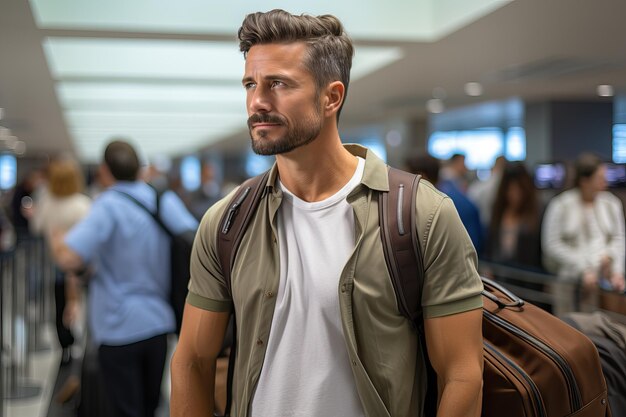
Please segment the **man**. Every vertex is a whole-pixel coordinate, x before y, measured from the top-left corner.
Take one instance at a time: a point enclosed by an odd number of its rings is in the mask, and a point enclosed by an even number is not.
[[[492,209],[501,180],[504,171],[507,163],[506,159],[502,154],[495,159],[489,178],[486,181],[476,180],[468,186],[467,195],[471,202],[477,207],[480,216],[481,224],[485,230],[489,227],[491,220]]]
[[[243,79],[253,151],[277,157],[266,186],[266,192],[243,238],[232,271],[232,299],[227,291],[215,248],[220,218],[232,195],[215,204],[203,218],[192,255],[190,289],[179,343],[172,362],[171,416],[180,417],[208,416],[212,413],[215,364],[232,304],[236,312],[238,334],[231,415],[238,417],[295,416],[421,416],[425,388],[425,370],[418,335],[397,308],[393,287],[385,264],[379,231],[377,199],[381,191],[389,190],[386,165],[365,147],[342,146],[336,125],[347,90],[353,48],[339,21],[334,16],[294,16],[281,10],[247,15],[239,32],[240,46],[246,60]],[[423,302],[428,353],[439,379],[440,397],[439,416],[480,416],[482,384],[481,284],[475,268],[476,255],[450,200],[424,181],[418,190],[418,227],[426,268]]]
[[[459,153],[455,153],[446,161],[440,172],[441,181],[449,181],[457,187],[459,192],[465,195],[467,191],[468,183],[466,178],[468,171],[466,164],[465,165],[466,155]]]
[[[75,270],[86,264],[94,265],[95,274],[89,283],[88,314],[91,336],[95,344],[99,346],[98,358],[106,389],[116,417],[140,417],[153,416],[159,401],[162,376],[166,357],[167,345],[166,335],[175,331],[174,314],[168,302],[170,283],[170,266],[169,237],[148,213],[122,193],[128,194],[151,210],[156,210],[156,191],[144,182],[137,180],[140,166],[136,152],[129,143],[114,141],[107,146],[100,170],[101,182],[111,186],[95,200],[88,215],[64,236],[54,236],[53,252],[60,266],[67,270]],[[197,222],[173,192],[167,192],[160,198],[161,219],[174,234],[197,229]]]

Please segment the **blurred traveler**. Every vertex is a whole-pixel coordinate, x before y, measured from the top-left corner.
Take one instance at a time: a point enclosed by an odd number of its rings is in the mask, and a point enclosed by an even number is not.
[[[575,187],[553,198],[548,205],[542,227],[542,243],[545,266],[564,280],[581,283],[584,291],[593,292],[600,286],[606,286],[620,292],[624,292],[624,266],[625,260],[624,213],[621,201],[615,196],[605,190],[607,185],[605,177],[606,167],[598,157],[592,154],[584,153],[575,162]]]
[[[465,163],[466,158],[465,154],[455,153],[444,163],[440,171],[440,181],[445,182],[450,182],[464,195],[466,194],[468,186],[468,182],[467,178],[468,170]]]
[[[541,254],[541,219],[542,209],[538,199],[538,195],[532,179],[523,162],[508,162],[504,167],[498,187],[492,212],[491,223],[489,227],[484,251],[482,257],[485,260],[533,272],[545,273],[542,265]],[[548,312],[552,311],[552,306],[534,296],[546,291],[543,283],[509,276],[498,276],[494,279],[534,291],[527,294],[520,294]]]
[[[485,256],[488,260],[540,271],[542,267],[541,258],[541,235],[540,224],[541,210],[538,200],[537,191],[534,186],[533,181],[524,164],[520,162],[512,162],[506,164],[501,175],[501,180],[496,193],[486,245]]]
[[[54,253],[59,264],[67,270],[75,270],[92,263],[95,271],[89,285],[88,319],[92,338],[98,347],[99,363],[108,396],[111,401],[115,416],[152,417],[159,403],[161,383],[167,348],[166,335],[175,330],[174,314],[168,302],[170,283],[170,252],[169,237],[146,211],[137,206],[127,195],[131,196],[151,210],[156,210],[156,191],[147,184],[137,179],[140,166],[136,152],[130,144],[116,140],[107,146],[99,173],[102,185],[113,184],[95,200],[87,217],[70,230],[67,235],[57,234],[54,238]],[[197,222],[174,193],[168,191],[161,197],[160,206],[161,218],[171,231],[178,233],[197,228]]]
[[[199,220],[202,218],[206,211],[222,197],[221,188],[216,176],[214,165],[205,162],[202,166],[201,175],[201,182],[200,187],[189,196],[189,201],[188,206],[192,214]]]
[[[502,175],[507,162],[505,156],[498,156],[495,161],[491,170],[491,174],[486,181],[476,180],[469,185],[467,195],[470,200],[476,205],[479,211],[481,222],[484,229],[488,228],[491,222],[492,215],[492,210]]]
[[[91,199],[82,193],[84,187],[83,178],[80,168],[75,161],[68,159],[53,160],[48,167],[48,189],[36,203],[31,221],[31,227],[38,233],[42,233],[47,243],[51,247],[53,232],[57,230],[65,233],[83,218],[89,211],[91,204]],[[56,322],[57,333],[62,350],[61,364],[68,364],[71,358],[70,346],[75,342],[70,327],[76,317],[80,292],[80,284],[73,273],[66,274],[57,268],[55,284]]]
[[[436,186],[436,188],[445,194],[451,199],[470,238],[477,252],[482,251],[483,239],[483,229],[480,223],[479,213],[477,207],[460,191],[455,182],[449,179],[440,179],[441,170],[439,160],[429,155],[418,155],[406,161],[407,169],[414,174],[419,174]]]
[[[45,178],[43,174],[40,170],[35,170],[28,173],[22,181],[18,183],[13,192],[11,202],[11,216],[16,235],[18,242],[24,240],[31,238],[30,218],[32,217],[32,210],[35,200],[42,194],[40,190],[45,189]]]
[[[340,22],[333,16],[295,16],[281,10],[247,15],[238,34],[245,60],[243,83],[247,93],[248,124],[255,153],[277,156],[259,205],[242,240],[232,268],[232,296],[228,289],[215,249],[222,215],[228,208],[229,197],[215,204],[203,218],[192,255],[190,288],[181,335],[172,362],[171,417],[209,416],[214,410],[213,397],[215,366],[231,311],[234,307],[238,333],[231,416],[334,416],[351,417],[392,415],[398,417],[422,414],[426,382],[419,336],[399,311],[384,257],[379,231],[377,198],[389,187],[386,165],[365,147],[341,144],[337,124],[348,86],[353,47]],[[480,416],[482,379],[481,284],[476,268],[476,254],[450,200],[425,181],[417,190],[417,229],[426,268],[423,292],[424,327],[429,358],[439,377],[439,416]]]
[[[407,171],[421,175],[423,179],[427,180],[432,184],[436,186],[439,181],[439,175],[441,164],[440,160],[428,154],[419,154],[407,159],[405,164]]]

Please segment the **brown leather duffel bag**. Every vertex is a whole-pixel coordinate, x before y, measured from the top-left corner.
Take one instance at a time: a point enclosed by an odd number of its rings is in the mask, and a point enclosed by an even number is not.
[[[556,416],[597,417],[611,416],[607,401],[607,389],[598,354],[594,344],[584,335],[554,316],[535,306],[525,302],[492,281],[483,278],[485,284],[483,318],[484,357],[485,361],[484,380],[483,417],[507,416],[514,417],[541,416],[549,417]]]

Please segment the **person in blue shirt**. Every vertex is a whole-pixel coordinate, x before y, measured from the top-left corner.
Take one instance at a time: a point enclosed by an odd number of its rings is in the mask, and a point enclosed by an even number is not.
[[[95,271],[88,287],[88,322],[93,341],[98,347],[99,363],[105,385],[116,416],[131,417],[153,416],[158,404],[167,348],[167,334],[175,331],[175,317],[168,301],[170,286],[170,238],[148,213],[122,193],[128,194],[152,211],[156,211],[156,191],[143,181],[138,180],[140,165],[136,152],[130,144],[122,141],[113,141],[107,146],[99,173],[102,180],[110,185],[94,202],[88,215],[64,236],[58,234],[54,237],[53,252],[58,263],[65,270],[75,270],[89,264]],[[161,196],[160,206],[161,220],[175,234],[197,229],[198,223],[175,193],[168,191]]]
[[[480,221],[480,217],[478,209],[468,198],[463,192],[454,176],[448,174],[441,177],[440,172],[441,168],[440,161],[436,158],[426,154],[420,154],[407,159],[406,164],[407,170],[415,174],[419,174],[436,186],[443,193],[450,197],[473,244],[477,253],[481,253],[483,242],[483,230]],[[465,160],[457,157],[457,161]]]

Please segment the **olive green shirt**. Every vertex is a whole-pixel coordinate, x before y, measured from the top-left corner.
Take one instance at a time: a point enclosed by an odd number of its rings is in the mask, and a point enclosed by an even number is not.
[[[356,238],[355,247],[338,280],[337,296],[339,301],[346,347],[351,363],[357,390],[367,417],[410,417],[421,416],[426,380],[423,355],[415,332],[406,318],[399,312],[394,291],[385,261],[379,227],[378,208],[379,192],[389,190],[386,164],[365,148],[355,145],[345,145],[350,152],[366,159],[363,178],[347,199],[354,209]],[[233,404],[231,412],[234,417],[246,417],[262,368],[279,286],[279,246],[277,242],[277,213],[282,200],[282,192],[276,185],[278,170],[273,166],[267,184],[267,191],[241,242],[232,271],[232,300],[225,284],[216,250],[220,219],[233,194],[228,196],[209,209],[202,220],[194,245],[191,261],[191,277],[187,302],[199,308],[219,312],[229,311],[234,303],[237,321],[237,355],[233,388]],[[476,269],[477,260],[475,250],[451,200],[426,181],[421,181],[417,195],[417,230],[424,258],[425,278],[422,296],[423,311],[426,318],[444,316],[480,308],[482,284]]]

